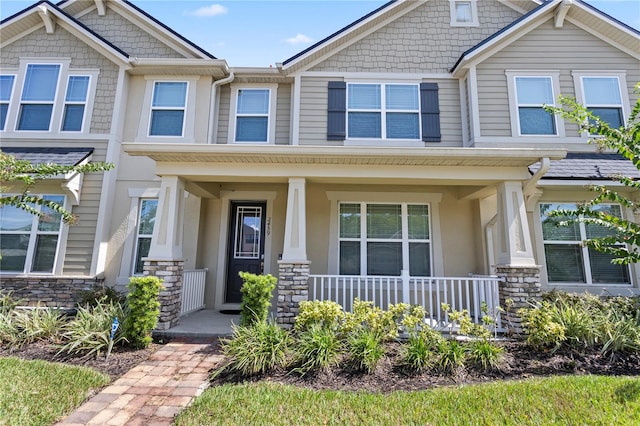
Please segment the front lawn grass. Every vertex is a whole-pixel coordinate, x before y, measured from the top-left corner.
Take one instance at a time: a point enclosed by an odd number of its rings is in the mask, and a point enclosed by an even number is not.
[[[604,376],[558,376],[552,377],[443,388],[414,392],[373,393],[336,391],[319,391],[270,383],[260,383],[233,385],[228,384],[209,389],[177,417],[176,425],[244,424],[261,425],[358,425],[362,424],[393,425],[429,424],[436,425],[486,425],[503,424],[524,425],[571,424],[580,425],[599,424],[634,425],[640,418],[640,378]]]
[[[12,357],[2,357],[0,361],[0,425],[51,425],[82,403],[86,398],[90,389],[102,387],[109,382],[109,377],[85,367],[77,367],[37,360],[33,361],[27,361]]]

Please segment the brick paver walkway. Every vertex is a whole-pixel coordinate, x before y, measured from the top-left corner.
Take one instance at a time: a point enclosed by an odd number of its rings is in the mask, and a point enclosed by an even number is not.
[[[221,356],[214,353],[211,343],[197,343],[185,341],[174,341],[165,345],[144,361],[132,369],[85,403],[56,425],[62,426],[81,425],[125,425],[129,426],[142,425],[162,426],[171,424],[174,416],[206,388],[209,370],[221,361]]]

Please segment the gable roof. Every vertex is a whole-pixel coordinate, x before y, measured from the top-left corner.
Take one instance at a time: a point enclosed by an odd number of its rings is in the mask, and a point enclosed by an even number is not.
[[[0,47],[6,46],[18,38],[27,33],[44,25],[43,21],[39,14],[46,13],[53,15],[56,19],[56,24],[60,24],[63,28],[115,62],[128,63],[130,55],[126,52],[114,45],[67,13],[47,0],[42,0],[5,19],[0,22],[0,29],[4,38],[0,42]]]
[[[619,46],[635,57],[640,58],[640,31],[633,28],[619,21],[581,0],[545,0],[541,4],[507,26],[466,51],[461,55],[450,71],[454,74],[466,65],[510,43],[516,39],[516,34],[525,34],[539,24],[548,20],[555,9],[565,6],[570,8],[566,19],[576,23],[581,20],[587,28],[595,32],[603,39],[606,31],[608,41]],[[616,33],[613,37],[608,35]]]
[[[393,20],[424,4],[424,1],[408,0],[391,0],[368,14],[337,31],[306,49],[278,64],[278,68],[281,68],[285,73],[289,73],[312,64],[324,56],[350,43],[355,42],[389,21]]]
[[[201,47],[175,31],[171,28],[128,0],[108,1],[105,0],[106,7],[116,10],[119,14],[124,15],[140,27],[145,27],[142,29],[152,34],[157,38],[172,48],[180,53],[202,59],[218,59]],[[70,14],[74,15],[88,9],[82,3],[86,3],[86,0],[62,0],[57,5],[64,10],[68,10]]]

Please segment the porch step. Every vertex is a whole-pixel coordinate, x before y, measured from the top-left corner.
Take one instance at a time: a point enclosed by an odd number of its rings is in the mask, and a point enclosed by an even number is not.
[[[240,319],[239,315],[234,315],[224,314],[219,311],[203,309],[184,316],[180,317],[180,323],[176,326],[167,330],[157,331],[153,333],[154,337],[181,338],[199,339],[204,338],[224,337],[232,335],[232,324],[239,324]]]

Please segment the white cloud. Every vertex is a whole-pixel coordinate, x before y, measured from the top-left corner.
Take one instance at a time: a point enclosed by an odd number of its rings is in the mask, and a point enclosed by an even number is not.
[[[293,45],[305,43],[309,43],[313,40],[307,36],[300,33],[299,33],[294,37],[293,37],[283,40],[287,43]]]
[[[213,5],[202,7],[192,12],[188,12],[189,15],[200,17],[208,17],[226,14],[228,10],[227,8],[221,5],[217,4],[211,4]]]

